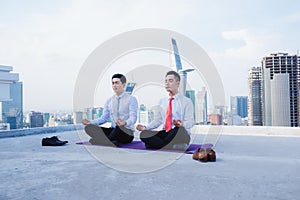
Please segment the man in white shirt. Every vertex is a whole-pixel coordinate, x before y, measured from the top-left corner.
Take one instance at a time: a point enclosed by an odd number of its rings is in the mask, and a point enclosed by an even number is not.
[[[113,144],[117,146],[121,144],[131,143],[133,139],[134,126],[137,120],[138,103],[135,97],[125,92],[126,81],[126,77],[121,74],[114,74],[112,77],[112,88],[115,93],[112,97],[107,100],[104,106],[103,113],[101,117],[97,119],[89,121],[90,120],[85,119],[81,122],[86,125],[85,130],[88,135],[91,136],[90,143],[95,144],[99,144],[108,145],[112,146]],[[111,121],[111,127],[109,128],[99,126],[109,121]]]
[[[169,71],[165,77],[165,88],[169,94],[169,98],[164,98],[159,101],[160,112],[155,116],[153,121],[152,121],[146,126],[139,123],[136,127],[137,130],[142,131],[140,135],[141,140],[144,142],[146,147],[149,148],[161,149],[162,148],[174,148],[187,149],[190,141],[190,128],[192,128],[195,123],[194,120],[194,111],[192,101],[188,98],[180,94],[179,95],[180,76],[177,72],[173,71]],[[150,131],[156,128],[163,124],[164,124],[163,130],[159,131]]]

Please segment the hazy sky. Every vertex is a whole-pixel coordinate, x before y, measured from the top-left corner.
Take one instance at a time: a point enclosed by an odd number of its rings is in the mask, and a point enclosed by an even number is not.
[[[168,29],[185,35],[199,44],[208,54],[216,65],[222,79],[228,101],[230,96],[247,95],[247,72],[251,67],[260,65],[262,57],[271,53],[284,52],[295,54],[300,47],[300,4],[298,0],[270,1],[253,0],[249,1],[231,0],[224,1],[180,0],[124,0],[115,1],[77,0],[44,1],[26,0],[22,1],[12,0],[0,0],[0,65],[13,66],[14,72],[19,73],[24,89],[24,110],[49,111],[64,109],[72,109],[74,85],[80,68],[90,53],[102,43],[110,38],[123,32],[141,28],[155,28]],[[127,72],[123,68],[122,72]]]

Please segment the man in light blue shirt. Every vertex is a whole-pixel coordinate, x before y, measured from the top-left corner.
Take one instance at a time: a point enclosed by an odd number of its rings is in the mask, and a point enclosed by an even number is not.
[[[97,119],[89,121],[90,120],[85,119],[81,122],[86,125],[85,129],[86,133],[91,136],[90,143],[95,144],[111,145],[115,145],[126,144],[132,142],[133,138],[134,126],[137,120],[137,116],[138,106],[137,99],[133,96],[125,92],[126,81],[126,77],[121,74],[114,74],[112,77],[112,89],[114,90],[115,94],[107,100],[104,106],[103,113],[101,117]],[[99,126],[111,120],[111,127],[109,128]]]
[[[139,123],[136,127],[137,130],[142,131],[140,135],[141,140],[144,142],[147,148],[153,148],[158,149],[163,148],[177,148],[186,150],[190,141],[190,128],[192,128],[195,123],[194,118],[194,111],[192,101],[188,98],[180,94],[179,95],[180,76],[177,72],[173,71],[169,71],[165,77],[165,88],[169,94],[169,98],[164,98],[159,101],[159,111],[154,115],[154,120],[150,122],[147,126],[140,124]],[[163,124],[164,126],[163,130],[159,131],[150,131],[156,128]]]

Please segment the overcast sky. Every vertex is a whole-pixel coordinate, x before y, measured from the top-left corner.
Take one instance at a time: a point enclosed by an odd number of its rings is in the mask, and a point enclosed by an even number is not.
[[[63,109],[72,110],[73,95],[75,82],[80,68],[91,52],[101,44],[112,37],[127,31],[142,28],[158,28],[171,30],[183,34],[200,45],[206,51],[213,61],[222,79],[227,99],[231,96],[247,95],[247,72],[251,67],[260,65],[262,57],[271,53],[284,52],[295,54],[300,47],[300,4],[298,0],[270,1],[253,0],[249,1],[231,0],[224,1],[180,0],[130,0],[116,1],[70,0],[44,1],[26,0],[22,1],[12,0],[0,0],[0,65],[13,66],[14,72],[19,73],[24,89],[24,110],[53,111]]]

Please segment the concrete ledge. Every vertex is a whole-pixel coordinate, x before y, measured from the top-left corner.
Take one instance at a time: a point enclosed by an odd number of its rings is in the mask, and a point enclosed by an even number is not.
[[[200,125],[196,125],[191,130],[192,134],[205,134],[238,135],[242,135],[265,136],[277,136],[296,137],[300,137],[300,127],[282,127],[260,126],[218,126]],[[84,126],[80,124],[76,125],[68,125],[52,127],[43,127],[35,128],[23,129],[4,131],[0,131],[0,138],[15,137],[30,135],[42,134],[49,133],[56,133],[68,131],[80,130],[84,128]],[[138,133],[136,131],[136,137],[138,137]]]
[[[4,131],[0,131],[0,138],[15,137],[31,135],[43,134],[50,133],[57,133],[61,132],[78,130],[83,129],[84,126],[82,125],[62,125],[64,126],[46,127],[31,128],[25,129],[20,129]]]
[[[218,134],[220,133],[226,135],[243,135],[264,136],[279,136],[296,137],[300,137],[300,128],[298,127],[286,127],[264,126],[218,126],[200,125],[196,125],[191,130],[193,134]]]

